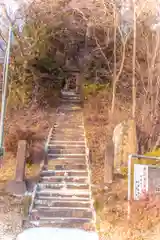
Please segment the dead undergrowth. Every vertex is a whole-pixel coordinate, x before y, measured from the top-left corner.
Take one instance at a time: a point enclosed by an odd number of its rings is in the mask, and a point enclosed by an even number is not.
[[[14,178],[15,171],[17,147],[19,140],[27,140],[28,146],[29,144],[29,149],[27,158],[27,162],[26,173],[27,177],[31,177],[36,175],[39,169],[40,161],[40,156],[37,150],[39,148],[44,149],[44,144],[47,138],[48,133],[51,127],[54,122],[55,111],[56,107],[54,108],[50,108],[48,107],[41,109],[34,107],[26,109],[28,108],[15,111],[9,111],[7,114],[5,124],[5,150],[6,154],[5,154],[3,167],[0,171],[0,180],[3,182]]]
[[[112,139],[113,131],[114,127],[120,122],[129,118],[131,113],[130,108],[130,102],[124,98],[118,97],[115,110],[114,117],[110,118],[110,107],[111,96],[110,89],[106,88],[96,93],[91,93],[87,95],[84,110],[85,122],[89,147],[92,153],[92,162],[91,166],[92,170],[92,178],[93,184],[99,185],[94,195],[95,201],[95,206],[97,213],[97,227],[100,232],[102,239],[121,240],[126,240],[130,239],[135,240],[148,240],[153,238],[153,235],[157,240],[160,233],[158,233],[160,216],[159,211],[159,199],[156,200],[153,198],[147,201],[142,201],[139,203],[132,203],[131,208],[131,217],[129,221],[128,218],[127,184],[127,178],[119,176],[115,177],[114,183],[106,190],[103,189],[104,163],[104,155],[107,142]]]

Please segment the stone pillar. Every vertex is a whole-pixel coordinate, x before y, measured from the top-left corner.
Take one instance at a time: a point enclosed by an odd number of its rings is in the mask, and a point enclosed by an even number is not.
[[[80,94],[81,88],[81,81],[80,74],[78,73],[76,73],[76,93],[79,94]]]
[[[121,173],[121,168],[123,167],[127,167],[128,165],[128,158],[129,154],[137,153],[137,145],[136,126],[134,120],[128,120],[118,124],[114,130],[113,136],[114,150],[114,167],[117,172]]]
[[[104,166],[104,187],[108,186],[107,185],[112,183],[113,181],[113,177],[114,161],[114,147],[112,142],[111,141],[108,145],[107,143],[106,152],[105,150]]]
[[[83,75],[82,75],[79,73],[77,73],[76,78],[76,93],[79,94],[80,94],[80,99],[82,107],[83,107],[84,103],[84,96],[83,81]]]

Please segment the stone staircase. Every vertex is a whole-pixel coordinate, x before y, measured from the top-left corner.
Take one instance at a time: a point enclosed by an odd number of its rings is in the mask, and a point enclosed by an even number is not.
[[[50,132],[47,140],[46,147],[48,154],[48,164],[43,167],[40,175],[40,179],[34,190],[32,197],[32,201],[29,212],[29,222],[32,226],[75,228],[81,228],[95,230],[96,222],[96,217],[92,197],[89,166],[89,152],[86,143],[85,133],[84,129],[83,116],[80,104],[80,96],[72,92],[62,92],[62,95],[60,107],[57,109],[56,122]]]

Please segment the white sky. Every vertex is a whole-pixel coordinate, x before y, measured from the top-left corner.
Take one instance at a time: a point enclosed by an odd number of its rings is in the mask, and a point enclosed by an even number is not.
[[[0,4],[5,4],[7,9],[8,14],[12,20],[13,18],[14,20],[14,14],[18,8],[19,5],[16,0],[0,0]],[[3,17],[3,12],[1,6],[0,8],[0,28],[4,34],[5,37],[8,36],[8,26],[7,22],[4,16],[4,20]],[[0,39],[0,44],[3,49],[5,48],[5,45],[2,39]],[[0,58],[2,54],[1,50],[0,49]],[[24,0],[20,0],[23,2],[24,2]]]
[[[7,7],[8,11],[9,9],[13,11],[11,12],[14,13],[18,8],[18,3],[17,5],[16,1],[12,0],[0,0],[0,3],[4,3]]]
[[[30,3],[28,2],[31,2],[31,0],[18,0],[20,1],[14,0],[0,0],[0,3],[2,3],[6,5],[8,10],[10,10],[12,14],[18,9],[19,5],[20,2],[25,3],[26,2]]]

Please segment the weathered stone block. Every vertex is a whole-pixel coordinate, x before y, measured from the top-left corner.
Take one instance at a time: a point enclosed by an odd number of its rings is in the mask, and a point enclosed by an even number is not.
[[[136,126],[134,120],[129,120],[121,123],[116,126],[113,133],[113,140],[112,138],[114,145],[114,167],[117,172],[121,172],[121,168],[123,167],[127,167],[128,161],[128,155],[133,153],[137,153],[137,145]]]
[[[113,182],[113,175],[114,159],[114,146],[112,142],[109,143],[109,145],[108,143],[105,151],[105,155],[104,170],[104,187],[105,187],[109,184]]]
[[[18,181],[15,180],[8,182],[6,188],[6,192],[12,195],[17,197],[24,196],[27,190],[26,185],[27,184],[23,181]]]

